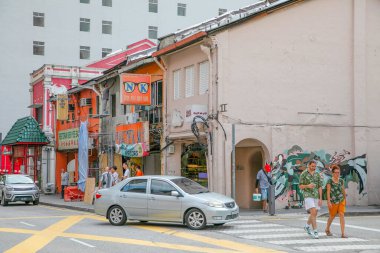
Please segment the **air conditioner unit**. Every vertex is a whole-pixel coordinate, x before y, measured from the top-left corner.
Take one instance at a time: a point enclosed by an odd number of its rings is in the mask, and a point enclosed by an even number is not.
[[[86,106],[90,106],[92,102],[92,99],[90,98],[81,98],[80,101],[80,105],[81,107]]]
[[[170,154],[174,154],[175,152],[175,146],[174,145],[170,145],[168,148],[168,153]]]

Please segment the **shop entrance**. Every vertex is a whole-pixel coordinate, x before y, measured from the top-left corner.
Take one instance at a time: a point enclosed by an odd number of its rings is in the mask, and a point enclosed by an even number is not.
[[[261,202],[256,202],[252,201],[252,194],[254,193],[255,187],[256,177],[258,172],[264,165],[266,156],[264,151],[265,147],[259,141],[251,139],[245,139],[237,144],[236,147],[235,161],[236,163],[236,201],[240,208],[247,209],[261,209],[262,207]]]
[[[181,157],[181,176],[183,176],[193,180],[206,187],[208,187],[207,161],[206,158],[207,150],[206,146],[198,143],[193,143],[195,144],[183,145],[183,151]]]

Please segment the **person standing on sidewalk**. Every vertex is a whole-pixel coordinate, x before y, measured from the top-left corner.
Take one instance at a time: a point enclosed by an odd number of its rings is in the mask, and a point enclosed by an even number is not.
[[[258,174],[257,172],[256,183],[256,187],[255,192],[257,193],[259,192],[258,187],[260,185],[261,199],[263,203],[263,212],[268,212],[267,208],[268,192],[270,184],[270,182],[269,184],[270,178],[266,171],[263,168],[259,170]]]
[[[64,191],[67,186],[68,186],[69,180],[69,173],[62,168],[61,171],[61,199],[64,199]]]
[[[316,172],[316,161],[310,161],[306,170],[301,173],[300,178],[300,183],[299,188],[303,191],[303,195],[305,200],[305,208],[310,214],[307,222],[304,227],[305,231],[311,236],[316,239],[320,238],[319,237],[317,227],[316,218],[319,210],[322,205],[322,179],[319,173]],[[310,225],[312,225],[313,232],[311,229]]]
[[[112,182],[112,186],[116,185],[119,181],[118,174],[116,171],[117,169],[117,165],[116,167],[115,165],[111,167]]]
[[[136,176],[135,174],[136,178],[138,176],[143,176],[144,175],[140,167],[140,165],[137,165],[135,166],[136,170]]]
[[[340,167],[337,165],[332,165],[332,178],[328,180],[327,185],[327,200],[329,212],[330,216],[327,222],[326,230],[325,231],[327,236],[331,236],[333,235],[330,231],[330,227],[336,215],[339,214],[340,219],[341,235],[342,238],[349,238],[345,234],[345,221],[344,217],[346,201],[346,194],[344,184],[344,180],[340,176]]]
[[[109,167],[105,167],[103,172],[100,178],[99,183],[99,189],[104,188],[110,188],[112,185],[112,175],[111,175]]]
[[[129,167],[127,162],[124,162],[122,165],[123,169],[125,170],[122,179],[123,177],[123,180],[128,178],[131,177],[130,166]]]

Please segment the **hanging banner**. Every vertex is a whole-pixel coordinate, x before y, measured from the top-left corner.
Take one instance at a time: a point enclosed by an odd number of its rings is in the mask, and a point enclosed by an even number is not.
[[[57,120],[67,120],[68,118],[68,98],[67,94],[58,94],[57,97]]]
[[[151,75],[131,74],[121,74],[120,79],[121,83],[120,84],[120,103],[127,105],[151,105]]]
[[[136,144],[132,144],[128,145],[124,144],[118,145],[116,147],[116,153],[123,155],[121,156],[130,157],[143,157],[149,155],[149,154],[144,143],[138,143]]]
[[[72,128],[74,129],[70,129],[61,131],[58,132],[58,150],[63,150],[78,149],[78,142],[79,132],[79,128]]]

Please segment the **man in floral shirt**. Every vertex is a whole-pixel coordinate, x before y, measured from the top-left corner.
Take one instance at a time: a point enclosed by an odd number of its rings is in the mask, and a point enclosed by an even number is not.
[[[304,228],[309,235],[316,239],[320,238],[319,237],[317,229],[317,225],[316,220],[317,214],[322,204],[322,179],[319,173],[316,172],[316,161],[310,161],[306,170],[301,173],[300,178],[300,189],[302,190],[305,201],[305,208],[310,214],[307,223]],[[311,231],[310,225],[312,225],[313,231]]]

